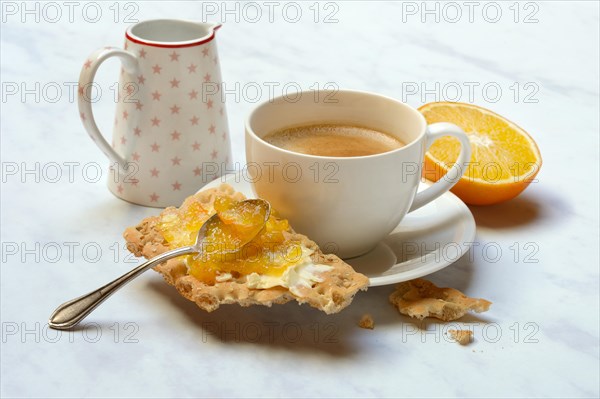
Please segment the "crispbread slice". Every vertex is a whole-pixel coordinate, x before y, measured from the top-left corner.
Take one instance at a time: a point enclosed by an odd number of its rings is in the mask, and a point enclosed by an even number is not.
[[[401,283],[397,286],[395,291],[390,295],[389,300],[401,313],[415,318],[422,319],[426,317],[434,317],[444,321],[450,321],[458,319],[463,316],[469,311],[473,311],[478,313],[487,311],[492,303],[484,299],[470,298],[454,288],[439,288],[429,281],[422,279],[417,279]]]
[[[209,312],[216,310],[222,304],[238,304],[242,306],[282,304],[294,300],[300,303],[306,303],[329,314],[336,313],[350,304],[355,294],[360,290],[367,290],[368,278],[357,272],[335,255],[324,255],[315,243],[303,235],[290,231],[288,237],[293,240],[301,241],[308,249],[315,250],[311,257],[314,264],[328,265],[332,269],[321,274],[322,282],[315,283],[311,289],[304,289],[301,296],[294,295],[286,288],[278,286],[265,289],[253,289],[248,287],[243,278],[230,280],[209,285],[188,274],[188,269],[183,257],[175,258],[155,267],[156,271],[162,274],[166,281],[177,288],[181,295],[197,304],[200,308]],[[155,216],[144,219],[138,226],[127,228],[123,235],[127,242],[127,248],[137,256],[143,256],[149,259],[171,249],[157,227],[161,216]],[[186,207],[195,202],[199,202],[206,207],[211,207],[217,197],[227,196],[237,200],[242,200],[246,198],[227,184],[221,184],[219,187],[205,190],[187,198],[181,207]],[[171,212],[174,208],[167,208],[164,212]]]

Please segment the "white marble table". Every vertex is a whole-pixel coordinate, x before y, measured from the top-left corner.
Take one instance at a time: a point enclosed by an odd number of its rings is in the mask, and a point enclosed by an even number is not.
[[[2,149],[1,396],[6,397],[338,396],[598,397],[599,393],[599,268],[598,167],[599,151],[598,2],[589,2],[467,3],[357,2],[318,3],[318,22],[310,3],[303,4],[300,20],[293,24],[294,8],[277,3],[270,23],[267,3],[257,3],[263,19],[253,24],[257,12],[238,3],[226,3],[232,13],[222,15],[223,3],[130,2],[126,5],[76,3],[70,17],[67,3],[27,3],[31,13],[25,13],[21,2],[3,2],[1,42],[2,107],[1,126]],[[268,99],[267,82],[293,83],[305,90],[331,82],[341,87],[375,91],[415,104],[443,99],[478,103],[509,117],[534,135],[545,160],[538,182],[517,199],[495,207],[471,207],[478,226],[477,247],[454,265],[430,276],[434,282],[494,301],[490,312],[460,321],[475,329],[475,342],[465,348],[447,340],[443,324],[414,322],[398,314],[386,301],[392,287],[379,287],[357,296],[351,308],[329,318],[310,308],[290,304],[269,309],[227,306],[209,315],[182,298],[155,273],[144,275],[103,305],[77,331],[60,333],[46,329],[45,320],[58,303],[98,286],[128,270],[134,263],[123,248],[122,229],[157,210],[128,204],[111,196],[103,180],[90,183],[81,175],[83,165],[108,163],[81,127],[71,87],[87,54],[100,45],[122,45],[127,14],[138,20],[163,17],[222,20],[225,24],[218,37],[224,80],[231,85],[264,87],[261,100]],[[251,95],[227,99],[235,160],[243,164],[243,119],[254,105]],[[114,105],[108,100],[96,103],[101,127],[109,129]],[[107,92],[119,69],[115,60],[100,71],[99,80]],[[355,327],[364,312],[371,312],[377,325],[373,331]],[[52,162],[61,166],[58,182],[52,173]],[[70,180],[68,162],[77,163]],[[96,4],[102,13],[95,23]]]

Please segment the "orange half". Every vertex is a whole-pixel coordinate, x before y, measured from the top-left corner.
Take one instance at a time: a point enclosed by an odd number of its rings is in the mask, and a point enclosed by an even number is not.
[[[542,165],[541,154],[535,142],[530,135],[517,125],[490,110],[470,104],[449,102],[433,102],[422,106],[418,109],[424,116],[428,124],[440,122],[450,122],[462,128],[468,136],[471,144],[472,152],[470,163],[461,179],[451,190],[466,203],[476,205],[488,205],[502,202],[516,197],[534,180]],[[460,142],[454,137],[446,136],[435,141],[426,153],[423,172],[425,178],[436,181],[443,177],[456,161],[460,151]]]

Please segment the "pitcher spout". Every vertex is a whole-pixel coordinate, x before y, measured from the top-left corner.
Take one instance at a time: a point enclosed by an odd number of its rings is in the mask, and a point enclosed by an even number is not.
[[[222,24],[218,22],[203,22],[200,21],[192,23],[196,24],[200,29],[204,29],[209,35],[213,35],[216,31],[222,27]]]
[[[222,27],[222,23],[218,22],[202,22],[201,24],[208,27],[208,28],[213,30],[214,32]]]
[[[200,31],[202,31],[206,33],[204,37],[200,39],[202,42],[206,42],[212,40],[215,36],[216,31],[222,27],[222,24],[218,22],[212,22],[208,21],[208,22],[195,21],[191,23],[196,25]]]

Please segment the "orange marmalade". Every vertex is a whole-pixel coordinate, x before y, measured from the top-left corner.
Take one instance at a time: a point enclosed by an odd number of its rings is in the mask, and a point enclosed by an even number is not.
[[[218,220],[207,227],[201,253],[186,256],[186,261],[191,275],[208,284],[214,284],[219,277],[230,275],[234,278],[253,273],[280,277],[287,268],[301,261],[302,255],[302,248],[299,242],[286,239],[286,233],[290,232],[288,221],[271,215],[263,227],[266,211],[252,203],[237,201],[225,196],[215,199],[213,207],[192,201],[185,204],[179,209],[171,208],[162,214],[158,227],[171,249],[194,244],[199,230],[214,213],[218,214]]]

